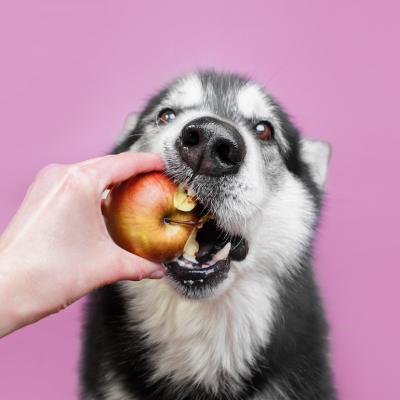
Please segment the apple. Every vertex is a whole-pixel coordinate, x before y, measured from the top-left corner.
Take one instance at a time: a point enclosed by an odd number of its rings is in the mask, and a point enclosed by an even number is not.
[[[188,249],[187,241],[193,244],[189,247],[193,250],[194,237],[198,227],[199,219],[194,210],[196,202],[193,196],[182,186],[175,185],[167,176],[160,172],[151,172],[133,177],[113,187],[110,191],[104,203],[103,210],[107,228],[113,240],[124,249],[137,255],[155,262],[163,262],[170,261],[184,252],[185,244]]]

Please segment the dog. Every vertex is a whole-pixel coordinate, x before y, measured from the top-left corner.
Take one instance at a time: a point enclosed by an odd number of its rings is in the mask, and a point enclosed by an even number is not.
[[[166,277],[160,280],[124,281],[101,288],[93,293],[87,306],[81,365],[81,400],[126,400],[332,400],[336,398],[328,356],[327,326],[312,269],[312,245],[318,223],[331,149],[327,143],[302,137],[278,102],[256,82],[238,75],[201,70],[176,79],[152,98],[141,113],[130,115],[113,152],[142,151],[157,153],[165,160],[167,175],[176,182],[187,185],[205,210],[216,218],[205,224],[196,258],[190,260],[180,257],[166,264]]]

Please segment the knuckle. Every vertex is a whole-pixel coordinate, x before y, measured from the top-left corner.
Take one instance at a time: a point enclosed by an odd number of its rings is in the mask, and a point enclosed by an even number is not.
[[[93,168],[89,166],[79,165],[80,164],[75,164],[68,167],[66,174],[67,181],[78,185],[82,184],[86,186],[92,184],[98,180],[98,175],[97,171]]]
[[[59,178],[61,174],[62,174],[65,168],[65,166],[60,164],[52,163],[53,164],[49,164],[44,167],[37,173],[36,180],[48,180],[55,179]]]
[[[96,169],[90,166],[78,164],[64,165],[66,164],[49,164],[40,170],[37,174],[30,188],[35,188],[38,190],[45,191],[57,184],[62,193],[77,192],[81,193],[86,192],[92,192],[97,190],[99,179],[99,175]]]

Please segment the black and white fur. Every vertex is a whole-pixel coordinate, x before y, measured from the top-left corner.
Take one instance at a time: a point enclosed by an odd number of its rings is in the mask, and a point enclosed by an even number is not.
[[[226,400],[230,399],[271,400],[333,400],[335,396],[327,357],[326,326],[311,266],[312,241],[318,221],[330,150],[326,143],[302,138],[276,101],[255,82],[235,75],[210,72],[188,74],[171,83],[149,101],[142,113],[128,117],[124,131],[115,151],[150,151],[160,154],[166,162],[166,172],[178,182],[190,182],[195,193],[216,214],[219,223],[227,233],[245,237],[249,244],[249,253],[243,261],[233,262],[227,278],[219,285],[196,298],[196,292],[186,298],[169,278],[136,282],[122,282],[99,289],[91,297],[88,307],[83,350],[81,378],[81,398],[85,400]],[[247,150],[246,158],[238,174],[225,177],[190,176],[193,172],[181,161],[174,148],[174,143],[184,125],[198,116],[212,116],[233,124],[243,136]],[[267,142],[259,142],[252,127],[260,120],[270,122],[274,129],[274,138]],[[177,110],[177,118],[165,127],[157,124],[157,114],[165,107]]]

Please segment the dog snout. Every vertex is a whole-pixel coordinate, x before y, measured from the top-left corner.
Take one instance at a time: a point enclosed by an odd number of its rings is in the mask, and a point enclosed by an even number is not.
[[[241,135],[234,126],[226,122],[210,117],[203,117],[194,120],[185,125],[181,133],[176,142],[177,149],[183,161],[197,174],[212,176],[219,176],[235,174],[239,171],[245,157],[246,151],[245,143]]]

